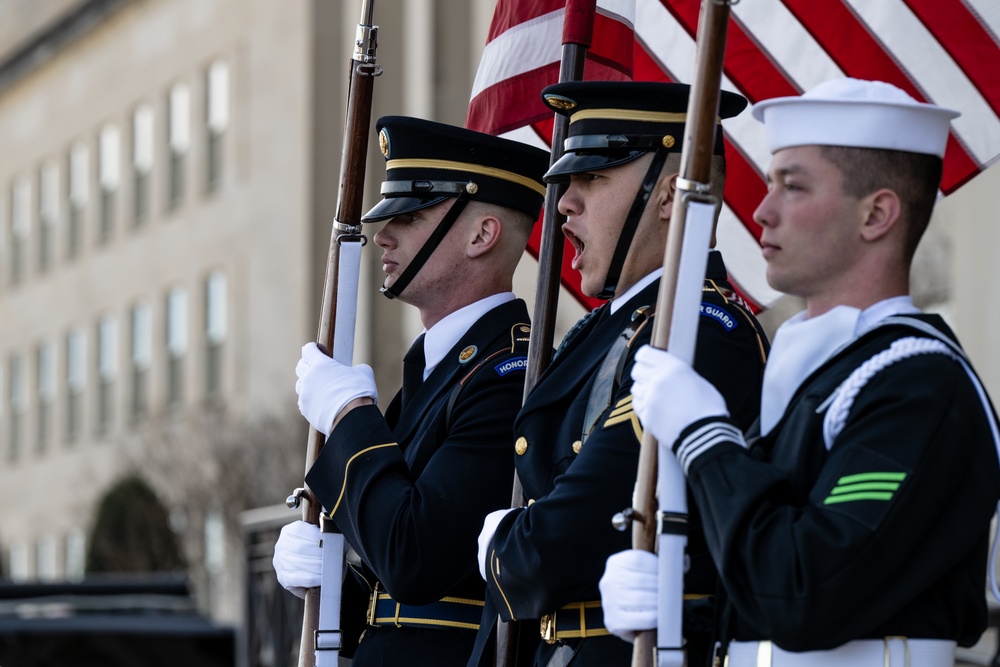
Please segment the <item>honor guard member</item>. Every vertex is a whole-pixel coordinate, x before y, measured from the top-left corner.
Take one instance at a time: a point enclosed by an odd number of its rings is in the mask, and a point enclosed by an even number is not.
[[[484,587],[476,566],[477,535],[487,512],[509,505],[513,467],[509,444],[512,423],[522,401],[529,326],[527,306],[512,293],[512,277],[542,204],[549,153],[517,142],[416,118],[386,117],[376,122],[381,149],[387,161],[382,200],[362,218],[365,223],[388,221],[373,237],[383,254],[384,293],[418,309],[424,329],[404,358],[403,386],[382,414],[374,403],[377,396],[370,368],[343,366],[321,352],[313,342],[304,346],[296,372],[300,410],[313,427],[330,436],[305,480],[361,559],[345,581],[343,616],[346,629],[353,618],[368,626],[354,656],[354,665],[464,665],[472,648],[484,602]],[[274,565],[280,582],[291,590],[319,586],[319,529],[302,521],[286,526],[275,548]]]
[[[569,182],[558,208],[568,218],[562,229],[576,251],[571,266],[580,273],[585,294],[611,299],[572,329],[525,402],[514,425],[515,466],[525,494],[525,507],[490,514],[480,537],[480,565],[492,603],[503,620],[531,621],[526,625],[534,630],[535,665],[628,665],[632,647],[609,634],[602,622],[598,585],[607,557],[629,545],[629,534],[612,527],[612,516],[632,503],[642,428],[631,406],[631,368],[635,348],[648,341],[676,190],[689,88],[680,84],[617,82],[582,82],[551,85],[542,92],[547,105],[570,118],[564,156],[549,169],[545,180]],[[767,343],[755,319],[732,290],[720,252],[711,251],[704,285],[695,364],[724,391],[732,411],[749,425],[755,416]],[[713,592],[715,575],[699,537],[693,534],[689,543],[694,563],[687,579],[688,591],[705,597]],[[725,174],[721,122],[716,129],[712,177],[714,194],[721,198]],[[729,118],[744,109],[747,101],[737,94],[723,93],[719,116]]]
[[[770,99],[755,106],[754,116],[763,122],[772,154],[768,192],[755,213],[771,286],[804,299],[807,309],[778,328],[765,375],[760,422],[744,437],[712,385],[664,351],[641,349],[634,371],[634,408],[659,441],[661,456],[676,456],[687,476],[729,601],[724,613],[729,666],[951,667],[956,645],[974,645],[986,627],[985,581],[990,522],[1000,494],[996,416],[982,385],[946,323],[938,316],[921,314],[908,296],[910,263],[935,203],[953,111],[915,101],[896,87],[880,82],[839,79],[825,82],[800,97]],[[627,552],[612,557],[602,584],[603,600],[620,631],[648,628],[655,620],[656,590],[647,583],[657,564],[650,554]]]

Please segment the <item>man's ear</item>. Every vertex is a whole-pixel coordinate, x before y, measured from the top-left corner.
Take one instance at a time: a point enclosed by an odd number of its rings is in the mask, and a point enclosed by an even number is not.
[[[467,256],[472,257],[478,257],[489,252],[498,244],[503,232],[503,224],[499,218],[491,215],[483,215],[475,221],[471,231],[467,248]]]
[[[666,177],[659,180],[656,185],[651,197],[653,197],[657,207],[658,218],[664,222],[668,222],[672,217],[674,201],[676,194],[676,183],[678,175],[676,172]]]
[[[862,223],[860,232],[863,239],[870,242],[879,240],[900,224],[901,204],[899,197],[895,191],[885,188],[876,191],[861,200],[861,207]]]

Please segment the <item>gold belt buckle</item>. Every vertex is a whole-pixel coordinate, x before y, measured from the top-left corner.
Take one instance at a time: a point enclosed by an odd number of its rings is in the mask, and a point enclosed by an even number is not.
[[[540,620],[540,630],[541,638],[548,644],[553,644],[557,642],[555,624],[555,612],[543,615]]]
[[[367,612],[367,623],[370,627],[375,625],[376,611],[376,607],[379,593],[378,584],[376,584],[369,600]]]

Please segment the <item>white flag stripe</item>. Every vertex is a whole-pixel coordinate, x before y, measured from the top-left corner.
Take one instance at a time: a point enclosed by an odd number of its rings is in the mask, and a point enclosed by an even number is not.
[[[596,11],[602,14],[619,20],[631,27],[635,25],[635,0],[599,0],[596,4]]]
[[[486,45],[472,90],[471,99],[487,88],[504,80],[560,60],[564,9],[560,9],[515,26],[502,33]],[[517,53],[516,59],[510,56]]]
[[[550,151],[549,145],[545,143],[535,130],[530,125],[526,125],[502,134],[497,135],[497,136],[527,144],[541,149],[546,151]]]
[[[646,50],[675,78],[683,82],[690,82],[696,50],[696,42],[658,0],[639,2],[637,10],[637,35]],[[748,108],[738,116],[727,120],[723,124],[729,139],[737,145],[757,167],[763,174],[770,161],[770,155],[762,125],[752,118]],[[721,88],[738,93],[739,88],[723,74]]]
[[[992,33],[993,39],[1000,42],[1000,3],[995,0],[963,0],[965,5],[976,15],[984,25]]]
[[[748,35],[752,36],[778,66],[800,90],[807,90],[827,80],[845,76],[841,69],[780,0],[756,0],[752,2],[741,2],[733,6],[733,14]]]
[[[750,105],[742,113],[733,118],[724,120],[723,125],[730,142],[738,146],[747,158],[758,170],[761,174],[765,174],[771,159],[771,155],[767,145],[766,136],[763,125],[752,117]],[[735,87],[724,79],[723,84],[724,89],[736,91]]]
[[[720,214],[717,237],[717,248],[723,253],[729,274],[738,284],[744,295],[751,295],[754,300],[763,307],[768,307],[783,295],[769,286],[766,279],[766,263],[761,253],[760,245],[729,207],[724,205]],[[750,225],[756,224],[751,221]]]
[[[658,0],[639,0],[636,9],[636,36],[647,52],[655,58],[672,78],[678,81],[690,82],[694,69],[695,45],[694,40],[666,8],[662,6]]]
[[[935,38],[901,0],[886,0],[876,3],[865,0],[847,0],[869,26],[872,33],[878,36],[904,69],[908,70],[916,83],[931,101],[942,106],[962,109],[962,115],[951,122],[953,130],[976,161],[982,164],[1000,152],[1000,120],[976,89]]]

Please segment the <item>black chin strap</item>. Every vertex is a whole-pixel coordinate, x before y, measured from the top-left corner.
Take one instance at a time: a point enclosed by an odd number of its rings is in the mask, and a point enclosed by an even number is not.
[[[661,145],[654,153],[650,164],[626,218],[615,249],[608,271],[603,289],[597,294],[597,298],[610,299],[614,297],[623,266],[643,212],[664,164],[669,152]]]
[[[453,205],[442,219],[437,227],[400,276],[390,287],[385,287],[384,280],[380,292],[388,298],[393,299],[398,297],[419,271],[453,225],[470,200],[464,190],[456,199]]]

